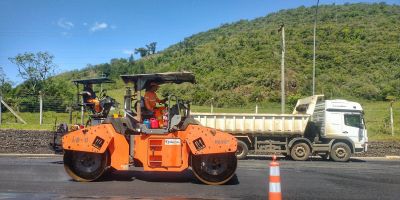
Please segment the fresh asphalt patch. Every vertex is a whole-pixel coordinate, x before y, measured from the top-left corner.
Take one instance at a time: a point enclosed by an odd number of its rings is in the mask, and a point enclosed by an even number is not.
[[[257,157],[239,161],[235,178],[226,185],[216,186],[205,185],[196,180],[190,169],[179,173],[146,172],[142,170],[126,171],[120,171],[109,174],[98,181],[87,183],[75,182],[65,173],[61,155],[41,156],[0,156],[0,199],[88,199],[220,199],[268,199],[268,182],[270,157]],[[363,158],[352,158],[350,162],[341,163],[313,158],[308,161],[296,161],[279,159],[281,173],[281,184],[283,199],[398,199],[400,192],[398,188],[400,184],[400,160],[390,160],[386,158]]]

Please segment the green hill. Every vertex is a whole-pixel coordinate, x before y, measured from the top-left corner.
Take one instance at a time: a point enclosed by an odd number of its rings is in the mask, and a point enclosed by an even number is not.
[[[313,33],[313,20],[315,8],[300,7],[295,9],[285,10],[252,20],[242,20],[234,23],[221,25],[220,27],[196,34],[156,54],[131,62],[126,59],[113,59],[109,63],[91,66],[82,70],[65,73],[58,76],[59,80],[68,81],[72,79],[93,76],[105,73],[118,80],[120,74],[126,74],[146,72],[187,71],[194,72],[199,84],[174,86],[163,88],[162,92],[174,92],[190,100],[197,105],[208,104],[211,98],[215,99],[217,106],[236,106],[255,102],[257,98],[261,101],[279,101],[280,95],[280,80],[281,36],[278,30],[281,24],[285,23],[286,39],[286,87],[289,103],[301,96],[311,95],[312,81]],[[317,31],[316,86],[317,93],[323,93],[329,98],[341,97],[374,100],[383,100],[388,96],[400,96],[400,5],[378,4],[361,4],[327,5],[320,6],[319,10]],[[118,82],[118,86],[122,86],[122,82]]]

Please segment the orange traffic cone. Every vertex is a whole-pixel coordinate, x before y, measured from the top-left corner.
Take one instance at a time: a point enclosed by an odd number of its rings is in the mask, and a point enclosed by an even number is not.
[[[270,166],[269,186],[269,200],[281,200],[282,198],[281,192],[280,175],[279,163],[277,162],[276,161],[276,157],[274,154],[273,159],[273,161],[271,162],[269,166]]]

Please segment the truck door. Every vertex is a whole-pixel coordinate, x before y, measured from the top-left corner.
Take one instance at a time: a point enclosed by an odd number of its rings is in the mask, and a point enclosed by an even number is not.
[[[342,127],[342,131],[343,135],[348,137],[353,141],[357,148],[358,145],[356,144],[360,144],[362,141],[364,137],[364,127],[362,119],[362,115],[359,113],[344,113],[344,123]]]

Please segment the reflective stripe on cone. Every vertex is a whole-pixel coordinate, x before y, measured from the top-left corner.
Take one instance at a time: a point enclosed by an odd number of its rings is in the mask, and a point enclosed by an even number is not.
[[[280,183],[271,183],[270,181],[269,185],[269,189],[270,193],[280,193],[281,191]]]

